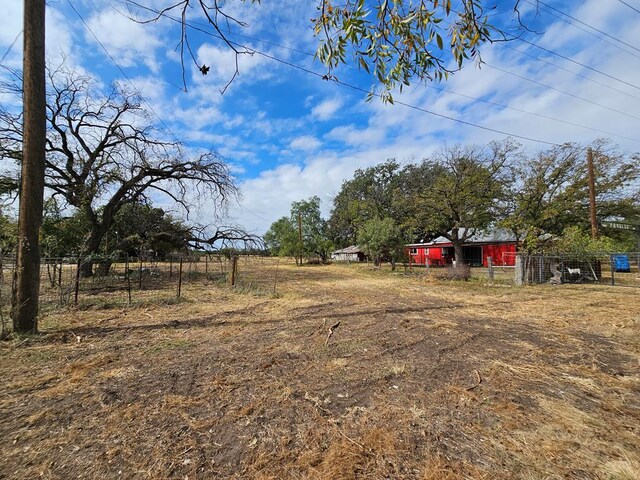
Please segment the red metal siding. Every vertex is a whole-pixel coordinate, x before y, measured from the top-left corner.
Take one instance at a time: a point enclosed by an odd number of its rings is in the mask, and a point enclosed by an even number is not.
[[[443,254],[443,250],[451,247],[450,243],[443,243],[436,246],[421,246],[407,247],[406,250],[407,255],[410,259],[411,264],[418,265],[424,265],[428,259],[429,266],[443,266],[451,263],[451,258]],[[494,265],[499,266],[515,266],[516,243],[504,243],[502,244],[492,244],[482,245],[482,262],[484,267],[488,267],[487,257],[492,257]]]

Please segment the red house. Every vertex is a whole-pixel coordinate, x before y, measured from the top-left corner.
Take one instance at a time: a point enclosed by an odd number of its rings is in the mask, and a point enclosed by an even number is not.
[[[505,230],[497,229],[486,232],[478,232],[470,237],[463,245],[463,253],[465,262],[472,266],[488,266],[487,258],[491,257],[495,266],[514,266],[517,243],[516,236]],[[455,260],[454,250],[452,242],[446,238],[441,236],[430,242],[406,245],[406,252],[411,264],[420,265],[438,266],[445,266]]]

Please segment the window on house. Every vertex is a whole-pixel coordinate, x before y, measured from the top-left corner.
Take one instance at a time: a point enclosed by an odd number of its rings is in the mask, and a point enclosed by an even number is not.
[[[417,255],[417,248],[411,248],[410,250],[410,254],[413,255]]]

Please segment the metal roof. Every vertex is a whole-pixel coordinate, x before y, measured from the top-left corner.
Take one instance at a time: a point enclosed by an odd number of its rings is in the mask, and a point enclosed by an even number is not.
[[[466,244],[471,243],[509,243],[517,241],[516,236],[511,232],[505,229],[492,229],[494,230],[478,231],[465,241]],[[430,242],[414,244],[408,245],[411,246],[437,245],[440,244],[451,244],[450,240],[443,236],[440,236]],[[458,238],[463,237],[467,229],[463,228],[458,230]]]
[[[333,254],[351,254],[364,253],[361,249],[360,247],[354,245],[338,250],[334,251]]]

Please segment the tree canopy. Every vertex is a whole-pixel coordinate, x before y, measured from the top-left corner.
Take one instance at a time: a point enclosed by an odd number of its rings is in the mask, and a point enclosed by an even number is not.
[[[265,243],[273,255],[284,256],[292,256],[296,258],[296,263],[302,263],[302,257],[316,257],[323,262],[327,262],[334,245],[328,236],[327,221],[322,216],[320,210],[320,197],[314,196],[306,200],[296,201],[291,204],[290,217],[283,217],[273,223],[264,236]]]
[[[194,154],[185,150],[178,142],[165,140],[153,125],[139,98],[116,84],[105,94],[93,84],[93,79],[62,67],[48,70],[47,132],[45,186],[53,197],[81,213],[89,228],[83,251],[88,254],[97,252],[104,236],[114,223],[118,213],[124,206],[149,201],[154,196],[164,196],[188,211],[194,201],[204,198],[216,209],[222,208],[238,192],[224,160],[214,152]],[[0,157],[21,161],[22,115],[0,107]],[[20,83],[2,85],[4,91],[20,95]]]

